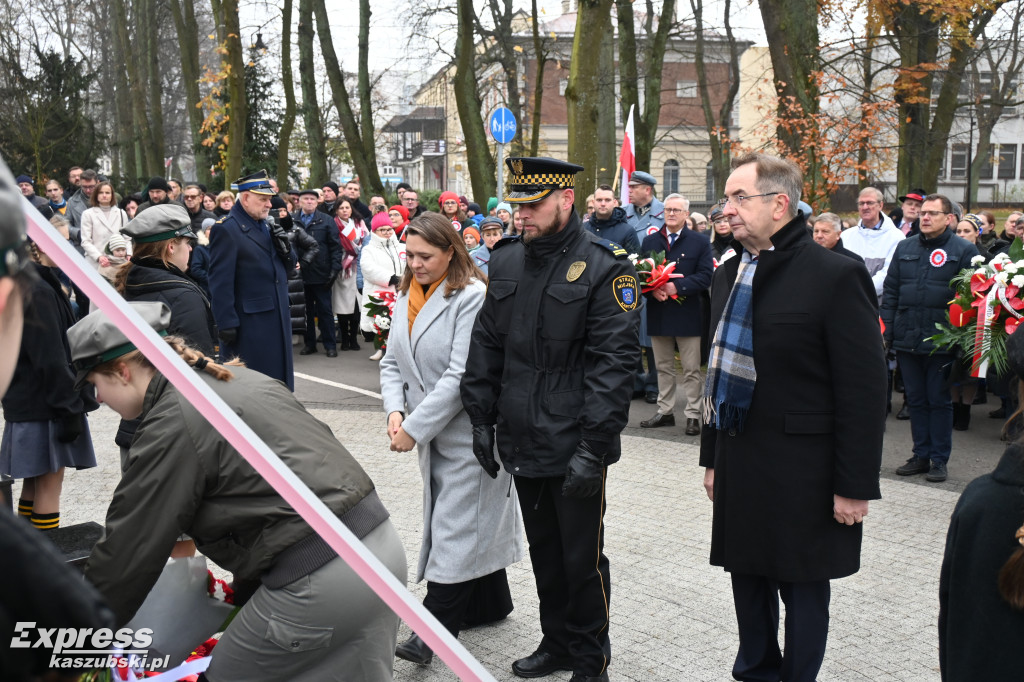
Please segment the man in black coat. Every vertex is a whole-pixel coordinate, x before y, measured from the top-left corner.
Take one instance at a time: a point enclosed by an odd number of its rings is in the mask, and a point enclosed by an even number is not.
[[[855,260],[863,264],[864,260],[860,255],[844,247],[840,238],[842,231],[842,226],[840,217],[833,213],[826,212],[819,215],[814,221],[812,235],[815,242],[833,252]]]
[[[183,202],[190,219],[191,229],[195,234],[199,234],[203,228],[203,222],[207,219],[217,220],[217,216],[213,213],[203,208],[203,200],[204,194],[199,186],[195,184],[188,184],[182,193]]]
[[[542,640],[535,652],[512,663],[513,673],[521,677],[542,677],[560,670],[572,670],[574,682],[605,682],[611,653],[609,635],[609,562],[602,549],[606,468],[621,456],[620,432],[626,426],[637,343],[639,288],[625,250],[585,231],[573,206],[575,175],[582,167],[548,158],[509,158],[509,202],[519,203],[524,227],[523,238],[507,237],[496,244],[490,259],[487,297],[476,320],[461,390],[462,400],[473,426],[473,451],[488,474],[495,478],[499,465],[494,461],[495,427],[501,464],[515,478],[538,591]]]
[[[626,218],[625,210],[616,205],[616,198],[613,188],[609,185],[605,184],[598,187],[594,194],[594,211],[589,220],[584,223],[584,228],[600,238],[609,240],[621,246],[630,254],[640,254],[640,242],[634,229]]]
[[[701,396],[701,331],[704,325],[701,302],[701,296],[710,286],[714,270],[710,241],[702,234],[686,228],[689,202],[680,194],[671,194],[664,199],[664,227],[645,237],[640,251],[645,258],[657,253],[665,253],[665,264],[675,263],[674,273],[684,276],[669,281],[645,295],[647,324],[658,374],[658,412],[650,419],[641,422],[642,429],[675,425],[676,382],[675,351],[677,347],[682,371],[682,388],[686,399],[684,410],[686,421],[685,433],[692,436],[700,434]]]
[[[700,462],[705,469],[705,488],[714,505],[710,561],[730,572],[741,643],[732,672],[736,680],[814,681],[824,656],[829,617],[830,580],[851,575],[859,569],[862,527],[869,500],[880,498],[879,477],[885,414],[886,375],[872,283],[864,266],[815,245],[797,208],[804,179],[794,163],[756,153],[735,159],[725,190],[724,215],[729,218],[738,256],[725,261],[716,271],[712,282],[711,325],[716,330],[708,368]],[[780,593],[786,605],[786,647],[783,655],[777,640]]]
[[[311,261],[302,261],[300,266],[304,285],[306,312],[305,347],[300,351],[300,355],[316,354],[316,320],[318,322],[327,358],[337,357],[334,315],[332,305],[331,288],[342,267],[342,248],[336,223],[330,216],[316,209],[318,196],[315,190],[309,189],[301,192],[299,198],[300,210],[293,215],[294,224],[302,229],[317,242],[319,248]]]
[[[907,237],[917,234],[920,230],[920,211],[927,192],[922,189],[915,189],[897,198],[901,205],[890,212],[890,218],[895,226]]]

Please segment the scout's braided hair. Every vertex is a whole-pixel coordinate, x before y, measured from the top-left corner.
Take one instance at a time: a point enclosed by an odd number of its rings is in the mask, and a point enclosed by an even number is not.
[[[244,363],[237,357],[223,364],[219,364],[196,349],[189,346],[183,338],[175,336],[167,336],[164,340],[186,363],[198,370],[208,374],[221,381],[230,381],[234,376],[228,367],[245,367]],[[133,362],[143,367],[155,370],[154,366],[139,350],[133,350],[128,353],[98,365],[93,371],[101,374],[114,375],[118,374],[118,366],[123,363]]]

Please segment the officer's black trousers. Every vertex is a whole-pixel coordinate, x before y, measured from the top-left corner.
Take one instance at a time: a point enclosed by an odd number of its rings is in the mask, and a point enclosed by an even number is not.
[[[317,336],[315,326],[318,320],[324,348],[328,350],[336,349],[336,340],[334,324],[334,315],[332,311],[332,286],[323,282],[323,284],[308,284],[304,286],[306,322],[306,331],[304,337],[306,347],[315,349]]]
[[[522,512],[538,591],[540,616],[543,637],[539,649],[561,657],[571,658],[575,672],[595,676],[605,671],[611,657],[608,629],[609,622],[610,582],[609,563],[603,552],[603,517],[605,509],[604,487],[598,495],[583,499],[563,497],[561,490],[565,477],[529,478],[514,476]]]

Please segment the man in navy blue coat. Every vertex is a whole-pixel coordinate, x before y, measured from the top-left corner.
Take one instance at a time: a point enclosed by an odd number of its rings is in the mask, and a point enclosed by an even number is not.
[[[237,180],[239,199],[228,214],[211,228],[209,284],[212,296],[212,307],[221,342],[220,354],[223,360],[238,356],[249,367],[281,381],[294,391],[293,363],[287,281],[287,273],[296,267],[296,257],[284,229],[267,219],[274,194],[265,170]]]
[[[660,230],[645,237],[641,245],[641,253],[646,257],[659,253],[665,253],[665,264],[676,263],[673,274],[681,274],[682,278],[673,278],[647,295],[646,310],[647,328],[650,335],[658,378],[658,412],[650,419],[641,422],[641,428],[651,428],[675,425],[676,379],[675,350],[678,346],[682,375],[682,386],[685,397],[686,435],[698,435],[700,431],[700,402],[702,390],[700,341],[703,324],[700,295],[709,289],[714,270],[710,241],[702,234],[686,229],[689,201],[679,194],[670,194],[664,201],[665,224]]]

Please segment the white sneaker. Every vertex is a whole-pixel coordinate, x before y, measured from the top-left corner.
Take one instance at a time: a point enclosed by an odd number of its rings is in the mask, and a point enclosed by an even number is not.
[[[384,352],[382,349],[378,349],[374,354],[369,357],[369,360],[374,361],[379,361],[383,358]]]

